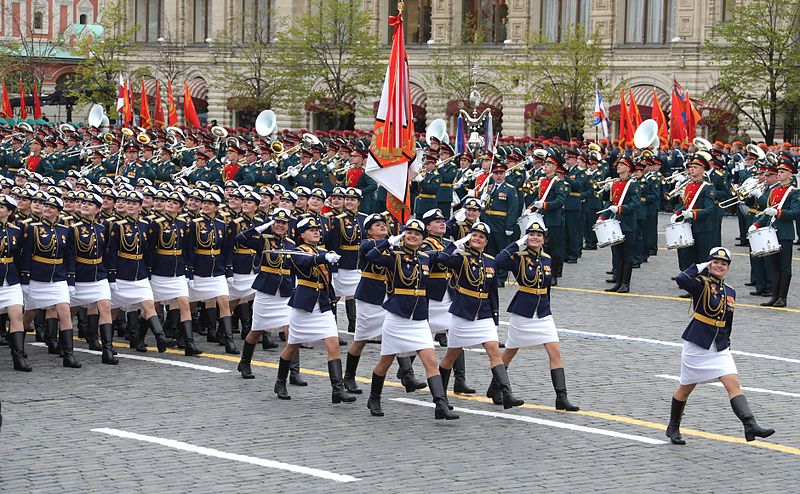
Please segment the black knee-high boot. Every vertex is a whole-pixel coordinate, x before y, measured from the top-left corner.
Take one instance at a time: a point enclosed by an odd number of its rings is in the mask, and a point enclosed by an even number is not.
[[[477,391],[466,383],[465,368],[465,352],[462,351],[458,358],[455,361],[452,369],[454,378],[454,392],[464,394],[473,394]]]
[[[165,322],[163,326],[164,332],[167,338],[174,338],[178,349],[185,349],[185,335],[180,320],[180,309],[171,309],[166,313]],[[172,328],[170,332],[166,332],[168,327]]]
[[[354,402],[357,398],[346,393],[342,377],[342,367],[340,359],[328,360],[328,368],[332,391],[332,403],[337,404],[343,402]]]
[[[35,329],[36,339],[37,342],[47,342],[46,327],[46,320],[45,311],[40,309],[35,315],[33,324]],[[57,334],[55,338],[57,340]]]
[[[252,321],[252,313],[249,304],[244,304],[240,303],[237,307],[239,310],[239,317],[241,328],[241,339],[244,340],[249,333],[251,329]]]
[[[345,299],[345,305],[346,313],[348,321],[348,327],[347,331],[350,333],[355,333],[356,317],[356,299]]]
[[[241,304],[237,304],[236,308],[234,310],[231,315],[232,329],[232,334],[236,334],[240,332],[239,328],[240,320],[240,310]]]
[[[184,343],[185,347],[184,350],[185,356],[194,356],[201,355],[203,352],[196,347],[193,336],[193,325],[192,321],[189,320],[181,322]]]
[[[116,317],[112,322],[112,327],[113,327],[118,338],[126,338],[126,324],[127,322],[126,317],[126,313],[119,311]]]
[[[509,378],[507,372],[506,367],[501,363],[491,369],[494,380],[497,384],[502,394],[503,400],[503,405],[505,409],[523,405],[524,401],[515,397],[512,393]]]
[[[384,416],[381,405],[381,397],[383,386],[384,386],[385,376],[380,376],[373,372],[370,392],[367,404],[367,408],[369,409],[372,416]]]
[[[289,374],[290,360],[286,360],[280,357],[279,361],[279,365],[276,382],[274,387],[274,391],[279,399],[287,400],[291,399],[287,389],[287,379]]]
[[[77,314],[77,319],[78,339],[84,339],[88,341],[87,331],[88,327],[88,312],[86,307],[81,307]]]
[[[770,428],[763,428],[757,424],[746,397],[742,394],[733,397],[730,401],[731,406],[736,416],[743,422],[746,441],[753,441],[756,437],[765,438],[774,434],[775,430]]]
[[[224,338],[225,352],[229,354],[238,354],[240,353],[238,349],[235,344],[232,331],[232,321],[230,316],[225,316],[220,319],[222,326],[222,334],[221,338]]]
[[[447,396],[447,391],[449,384],[449,380],[451,373],[452,369],[445,369],[440,366],[439,369],[440,377],[440,381],[443,387],[444,393],[444,399],[448,409],[452,410],[453,406],[449,404]],[[429,384],[431,379],[428,379]],[[433,390],[430,391],[433,393]]]
[[[102,351],[102,346],[98,340],[99,320],[99,314],[87,315],[86,339],[89,350],[98,351]]]
[[[57,355],[60,354],[59,349],[59,320],[56,318],[45,319],[45,327],[46,329],[45,340],[49,354]]]
[[[360,355],[354,355],[348,352],[347,354],[345,372],[343,380],[345,388],[349,393],[358,394],[362,394],[362,390],[358,386],[355,379],[355,376],[360,358]]]
[[[191,312],[193,327],[193,332],[203,336],[207,334],[206,328],[205,317],[205,310],[199,305]]]
[[[299,349],[295,354],[291,361],[290,368],[289,383],[293,385],[300,386],[307,386],[308,384],[303,378],[300,372]]]
[[[207,342],[212,343],[216,342],[216,335],[217,331],[216,330],[218,322],[219,316],[218,310],[215,304],[212,307],[204,309],[203,313],[204,317],[203,318],[205,322]]]
[[[261,342],[262,346],[262,349],[266,350],[279,347],[279,345],[272,337],[271,333],[267,330],[262,332]]]
[[[442,376],[436,375],[427,379],[428,386],[433,397],[433,401],[436,405],[435,410],[435,419],[439,419],[452,420],[461,418],[458,415],[450,410],[446,395],[446,389],[443,383]]]
[[[416,390],[425,388],[427,384],[416,379],[413,369],[412,361],[412,357],[398,357],[396,358],[398,365],[397,378],[400,379],[407,393],[410,393]]]
[[[251,367],[251,363],[255,348],[255,344],[244,341],[243,347],[240,361],[236,369],[241,373],[243,379],[254,379],[255,377],[252,371]]]
[[[83,366],[74,358],[73,347],[73,330],[71,329],[59,331],[59,341],[63,356],[62,361],[63,367],[72,368],[80,368]]]
[[[171,342],[166,338],[163,330],[160,319],[157,315],[153,315],[147,320],[156,338],[157,346],[159,353],[164,353]],[[171,343],[174,345],[174,339]]]
[[[556,401],[555,406],[556,410],[579,411],[579,407],[570,403],[567,393],[564,369],[562,368],[557,368],[555,369],[551,369],[551,378],[556,395]]]
[[[680,426],[685,407],[687,402],[678,400],[673,395],[671,405],[670,420],[665,433],[668,438],[670,438],[671,443],[677,445],[685,445],[686,443],[680,432]]]
[[[8,337],[8,341],[11,353],[13,364],[13,369],[17,371],[29,372],[32,370],[25,359],[24,352],[24,341],[25,335],[24,331],[9,333]]]
[[[134,311],[130,312],[125,313],[127,331],[130,348],[133,348],[140,352],[147,352],[147,348],[144,337],[142,336],[138,311]]]
[[[118,359],[114,356],[113,345],[113,337],[114,333],[112,324],[105,324],[99,325],[99,331],[102,344],[102,358],[101,360],[103,364],[116,365],[119,363]]]

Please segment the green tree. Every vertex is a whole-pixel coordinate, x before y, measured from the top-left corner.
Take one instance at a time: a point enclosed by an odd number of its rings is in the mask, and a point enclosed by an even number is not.
[[[46,66],[43,62],[58,56],[65,47],[63,36],[59,35],[52,38],[35,33],[47,25],[38,26],[37,22],[46,23],[46,18],[37,16],[37,12],[47,12],[47,4],[41,0],[35,0],[29,4],[27,17],[21,17],[18,10],[13,9],[9,3],[3,11],[4,17],[10,20],[9,29],[18,35],[3,39],[0,43],[0,71],[5,74],[5,79],[15,87],[15,83],[21,80],[26,86],[26,90],[30,91],[34,82],[38,83],[38,89],[42,90],[40,82],[45,78],[43,70]]]
[[[379,92],[385,71],[387,50],[379,45],[378,40],[367,31],[370,19],[362,9],[360,0],[343,0],[335,1],[311,0],[307,13],[297,18],[289,29],[279,34],[276,52],[279,59],[279,70],[284,71],[291,84],[290,100],[299,105],[311,100],[316,101],[319,110],[332,118],[336,129],[345,128],[352,119],[356,111],[347,101],[363,101]]]
[[[720,67],[719,79],[707,96],[711,99],[728,100],[733,104],[737,112],[754,125],[769,145],[773,143],[779,118],[786,110],[800,101],[800,0],[750,0],[746,2],[738,2],[731,10],[732,20],[716,26],[712,37],[703,46],[709,65]]]
[[[74,53],[85,57],[85,61],[78,65],[74,86],[81,89],[73,91],[78,105],[98,103],[104,106],[110,118],[115,113],[119,76],[129,68],[126,58],[133,53],[135,36],[138,26],[127,26],[126,0],[110,0],[104,4],[100,14],[98,24],[103,31],[91,36],[80,36],[72,48]],[[91,29],[87,25],[83,29]]]
[[[601,49],[594,36],[587,37],[581,25],[569,30],[565,29],[559,42],[550,42],[541,37],[533,37],[526,43],[522,55],[507,69],[512,73],[524,92],[527,101],[538,101],[542,106],[542,111],[539,116],[542,122],[542,129],[566,137],[576,136],[582,133],[587,115],[594,100],[596,83],[603,90],[604,84],[599,75],[606,67]]]

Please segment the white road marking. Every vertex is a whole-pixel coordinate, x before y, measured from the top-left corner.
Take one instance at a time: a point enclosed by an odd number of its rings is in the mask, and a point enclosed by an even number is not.
[[[763,388],[745,387],[741,387],[742,390],[752,392],[761,393],[772,394],[789,397],[800,398],[800,393],[795,393],[787,392],[776,390],[772,390]],[[655,376],[657,377],[677,381],[680,379],[678,376],[666,375],[661,374]],[[713,382],[711,383],[704,383],[706,384],[718,387],[724,387],[722,383],[718,382]]]
[[[290,464],[249,456],[226,452],[210,448],[203,447],[175,440],[139,434],[111,428],[97,428],[90,431],[123,438],[158,444],[167,447],[212,457],[242,462],[260,466],[294,472],[340,482],[352,482],[361,480],[355,477],[303,466]]]
[[[628,341],[663,346],[675,347],[682,348],[683,342],[672,342],[668,341],[611,334],[566,329],[558,327],[557,332],[562,333],[600,339],[609,339],[623,341]],[[800,359],[796,359],[766,354],[755,353],[736,350],[731,350],[731,354],[770,360],[800,364]],[[508,325],[507,321],[501,321],[501,325]]]
[[[230,370],[209,366],[190,363],[177,360],[149,357],[147,357],[119,352],[116,356],[119,358],[150,362],[205,371],[218,374],[231,372]],[[95,355],[102,355],[102,352],[79,348],[74,348],[75,352],[85,353]],[[46,343],[31,342],[30,345],[34,346],[45,347]]]
[[[513,420],[564,429],[613,437],[655,445],[666,444],[666,441],[664,441],[652,438],[596,428],[549,420],[536,418],[528,416],[463,408],[455,406],[454,410],[461,413],[493,417],[497,418]],[[405,398],[394,398],[390,400],[419,406],[434,407],[433,403],[417,400]]]

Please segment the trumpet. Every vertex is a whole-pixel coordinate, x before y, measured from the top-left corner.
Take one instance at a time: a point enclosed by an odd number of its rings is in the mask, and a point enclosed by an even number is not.
[[[471,168],[466,170],[460,178],[454,182],[453,187],[455,190],[464,186],[466,182],[474,180],[482,171],[478,168]]]
[[[526,179],[524,183],[519,190],[525,194],[532,194],[539,186],[541,180],[534,180]]]
[[[684,170],[685,171],[677,171],[668,177],[666,178],[667,182],[671,183],[680,181],[684,181],[688,180],[688,171]]]
[[[182,169],[175,173],[170,177],[173,179],[182,178],[186,177],[192,173],[197,169],[197,165],[195,160],[190,166],[182,168]]]
[[[63,156],[68,157],[72,157],[80,155],[85,155],[87,151],[94,149],[101,148],[104,153],[107,152],[108,148],[107,144],[103,144],[99,145],[89,146],[83,148],[65,152]]]
[[[690,182],[689,180],[686,180],[672,190],[667,193],[667,198],[672,199],[681,195],[682,195],[686,187]]]
[[[719,203],[719,208],[726,209],[739,203],[744,201],[753,192],[757,190],[763,194],[766,190],[767,185],[766,182],[759,182],[756,177],[751,177],[747,179],[739,186],[733,185],[731,188],[732,197]]]
[[[278,179],[283,179],[287,178],[291,175],[293,171],[301,171],[303,167],[303,165],[298,165],[293,167],[289,167],[285,172],[276,175],[277,180]]]
[[[592,181],[592,187],[597,191],[601,191],[607,186],[619,181],[619,178],[612,178],[610,177],[603,180],[597,181]]]
[[[95,165],[87,165],[83,167],[79,170],[79,174],[83,177],[87,176],[95,170],[103,166],[103,162]]]

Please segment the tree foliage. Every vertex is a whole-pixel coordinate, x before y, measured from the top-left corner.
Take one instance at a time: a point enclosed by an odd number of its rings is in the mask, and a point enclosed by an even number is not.
[[[385,71],[387,50],[379,45],[378,40],[367,31],[370,19],[369,15],[362,10],[362,1],[351,0],[327,1],[323,0],[310,0],[307,13],[294,20],[292,26],[278,35],[276,50],[279,61],[278,67],[290,81],[290,98],[297,106],[313,100],[319,110],[335,117],[337,128],[341,128],[354,115],[355,109],[348,101],[363,101],[378,93]]]
[[[85,56],[85,61],[78,65],[76,73],[74,96],[77,96],[77,105],[96,103],[103,105],[110,117],[115,113],[119,75],[127,71],[128,65],[125,59],[133,53],[133,44],[138,26],[131,27],[127,25],[126,0],[111,0],[103,4],[98,23],[103,30],[99,37],[81,36],[72,47],[74,54]]]
[[[0,70],[6,75],[7,83],[15,83],[20,80],[26,85],[26,89],[30,91],[34,82],[39,83],[44,79],[43,66],[42,61],[54,57],[65,45],[63,37],[60,35],[52,39],[46,36],[41,36],[36,34],[33,23],[33,13],[26,18],[20,16],[20,10],[15,11],[9,2],[3,10],[3,17],[11,21],[9,27],[12,32],[17,32],[18,36],[6,38],[0,42]],[[41,0],[35,0],[28,6],[28,12],[47,11],[47,4]],[[41,84],[38,84],[38,90],[41,90]]]
[[[739,115],[744,116],[762,135],[768,144],[772,144],[780,116],[790,107],[800,102],[800,0],[750,0],[746,2],[738,2],[731,10],[732,20],[716,26],[713,37],[705,42],[704,49],[710,64],[718,66],[720,71],[719,80],[706,97],[713,99],[730,101]]]

